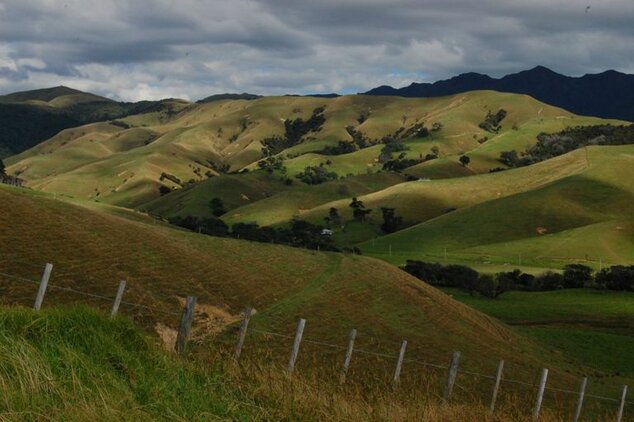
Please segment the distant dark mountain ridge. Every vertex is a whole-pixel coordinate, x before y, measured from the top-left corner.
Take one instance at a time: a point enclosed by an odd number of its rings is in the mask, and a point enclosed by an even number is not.
[[[542,66],[538,66],[532,69],[508,75],[498,79],[479,73],[465,73],[450,79],[438,81],[434,83],[415,83],[399,89],[388,86],[381,86],[364,93],[368,95],[381,95],[411,97],[434,97],[452,95],[463,92],[477,90],[491,90],[529,95],[538,100],[567,110],[577,114],[634,121],[634,75],[609,70],[598,74],[589,74],[579,77],[571,77],[560,74]]]

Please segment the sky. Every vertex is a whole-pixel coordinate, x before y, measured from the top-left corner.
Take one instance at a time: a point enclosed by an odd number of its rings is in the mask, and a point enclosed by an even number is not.
[[[59,0],[0,0],[0,93],[63,85],[127,101],[173,97],[195,100],[217,93],[246,92],[264,95],[361,92],[380,85],[404,86],[414,82],[431,82],[471,71],[500,76],[542,65],[573,77],[611,69],[634,74],[634,0],[435,0]]]

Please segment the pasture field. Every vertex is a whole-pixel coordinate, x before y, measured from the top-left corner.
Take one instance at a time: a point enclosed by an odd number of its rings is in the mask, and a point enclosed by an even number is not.
[[[606,377],[634,377],[634,364],[631,357],[634,353],[634,293],[595,290],[591,289],[569,289],[545,292],[508,292],[494,300],[478,296],[470,296],[464,292],[453,289],[443,289],[455,299],[513,326],[519,333],[531,337],[565,357],[571,366],[582,365],[592,368],[595,375]]]

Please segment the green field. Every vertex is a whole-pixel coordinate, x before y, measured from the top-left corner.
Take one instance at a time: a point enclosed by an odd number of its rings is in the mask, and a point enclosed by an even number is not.
[[[476,296],[470,296],[466,293],[452,289],[446,291],[455,299],[511,325],[520,333],[532,337],[563,356],[572,367],[584,366],[591,367],[593,376],[612,377],[634,377],[634,363],[631,358],[634,354],[634,292],[615,292],[586,289],[570,289],[548,292],[509,292],[494,300]]]

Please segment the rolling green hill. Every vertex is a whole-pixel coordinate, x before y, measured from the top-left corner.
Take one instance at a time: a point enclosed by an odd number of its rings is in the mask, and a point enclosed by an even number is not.
[[[19,174],[31,188],[142,210],[164,217],[212,217],[211,199],[219,198],[228,212],[221,217],[225,223],[253,222],[263,225],[284,225],[296,217],[323,225],[330,209],[336,207],[346,227],[335,227],[334,243],[348,247],[360,246],[364,252],[398,264],[409,258],[425,258],[497,268],[510,262],[533,267],[557,268],[569,261],[620,263],[632,261],[631,226],[632,191],[622,181],[631,178],[631,147],[593,146],[525,167],[492,173],[488,170],[506,168],[498,159],[502,151],[522,151],[535,144],[538,133],[554,133],[572,125],[619,124],[623,122],[576,116],[521,95],[482,91],[431,99],[353,96],[330,98],[302,97],[271,97],[220,100],[193,104],[172,100],[146,105],[141,114],[65,129],[47,141],[7,160],[9,173]],[[398,140],[392,159],[399,155],[414,164],[398,173],[382,170],[381,157],[387,137]],[[309,165],[337,175],[337,179],[310,186],[296,177]],[[398,232],[385,237],[380,228],[382,207],[394,208],[403,223]],[[349,202],[356,195],[372,211],[366,224],[353,222]],[[277,168],[269,172],[259,169],[265,140],[277,162]],[[472,159],[466,167],[457,160],[464,153]],[[439,157],[415,164],[434,150]],[[171,193],[161,196],[160,187],[172,189]],[[501,114],[501,122],[490,120]]]
[[[9,159],[10,171],[18,173],[34,188],[127,206],[141,206],[159,196],[159,185],[175,188],[215,176],[227,170],[257,170],[256,162],[262,158],[262,141],[273,136],[287,136],[285,124],[309,120],[314,110],[323,106],[323,124],[314,131],[302,132],[300,139],[284,146],[279,156],[285,159],[286,177],[292,178],[306,167],[322,165],[339,176],[363,174],[380,171],[381,140],[387,136],[401,138],[406,147],[405,158],[420,159],[437,146],[440,158],[407,169],[406,173],[421,176],[455,177],[487,172],[500,164],[496,160],[501,150],[532,144],[538,132],[563,128],[567,124],[595,124],[603,120],[576,116],[521,95],[486,92],[471,92],[450,97],[429,99],[352,96],[332,98],[298,97],[268,97],[251,100],[228,100],[174,107],[158,118],[151,113],[122,118],[117,126],[100,123],[67,130],[33,149]],[[489,113],[502,109],[508,112],[497,133],[490,133],[479,127]],[[336,146],[338,141],[361,142],[367,147],[341,155],[324,155],[324,148]],[[458,163],[458,157],[465,152],[473,157],[467,169]],[[162,173],[172,175],[180,184],[160,177]],[[429,130],[425,134],[419,131],[423,126]],[[435,123],[440,130],[431,130]]]
[[[363,244],[362,249],[368,253],[401,263],[406,259],[422,258],[431,256],[442,257],[445,249],[454,259],[501,263],[516,263],[519,255],[523,255],[523,264],[541,266],[560,266],[567,262],[589,260],[598,266],[600,260],[606,263],[626,263],[634,261],[634,252],[632,211],[634,207],[634,191],[631,184],[634,147],[629,146],[591,147],[531,166],[500,173],[456,180],[475,184],[464,187],[464,191],[472,191],[478,186],[495,188],[496,178],[503,176],[511,185],[515,179],[517,189],[512,193],[496,197],[437,216],[405,230]],[[530,176],[537,177],[542,169],[551,179],[542,185],[524,189],[530,182]],[[390,245],[393,254],[389,258]],[[555,168],[564,172],[557,174]]]
[[[381,343],[407,338],[431,358],[445,359],[454,348],[461,348],[466,353],[479,353],[486,348],[491,356],[517,349],[517,356],[531,352],[535,347],[495,321],[452,300],[442,293],[390,265],[376,259],[332,253],[321,253],[286,247],[204,236],[178,230],[133,211],[91,203],[70,203],[26,191],[0,187],[0,222],[4,228],[0,234],[0,273],[35,279],[40,275],[42,262],[55,263],[51,285],[67,287],[111,297],[121,277],[127,279],[126,301],[156,307],[156,313],[134,307],[123,311],[151,329],[159,322],[173,328],[179,319],[168,312],[180,310],[179,298],[189,294],[197,294],[201,308],[237,315],[248,304],[258,309],[257,325],[279,331],[291,330],[297,318],[303,317],[309,320],[311,336],[325,340],[344,339],[352,326],[364,333],[364,342],[382,338]],[[35,286],[3,277],[3,303],[31,303]],[[49,306],[81,302],[107,308],[110,304],[50,288],[46,302]],[[215,330],[224,328],[223,321],[210,321]]]

